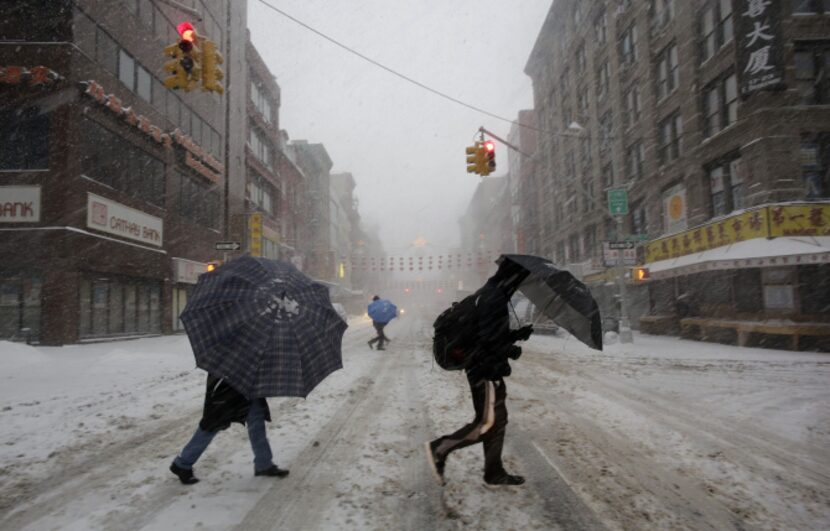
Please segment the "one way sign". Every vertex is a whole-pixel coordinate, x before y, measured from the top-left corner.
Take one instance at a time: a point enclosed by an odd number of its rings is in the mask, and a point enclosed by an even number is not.
[[[215,242],[215,250],[220,251],[236,251],[241,249],[241,242],[231,241],[229,242]]]

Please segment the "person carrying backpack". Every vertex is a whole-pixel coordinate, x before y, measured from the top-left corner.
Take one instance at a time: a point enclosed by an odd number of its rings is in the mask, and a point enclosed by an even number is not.
[[[461,368],[465,370],[471,392],[475,414],[474,420],[450,435],[445,435],[425,444],[429,464],[439,484],[443,485],[446,460],[451,452],[478,443],[483,443],[485,461],[484,481],[492,485],[519,485],[524,483],[524,477],[509,474],[504,468],[501,457],[507,421],[505,378],[512,372],[508,359],[518,359],[522,349],[513,343],[528,339],[533,331],[530,325],[510,331],[508,307],[511,297],[529,273],[508,263],[504,263],[479,291],[455,306],[456,310],[465,309],[463,316],[451,309],[440,316],[435,325],[436,333],[434,352],[437,360],[443,368]],[[454,334],[442,333],[440,325],[449,322],[458,329]],[[450,353],[445,359],[460,362],[456,366],[444,361],[444,351]]]

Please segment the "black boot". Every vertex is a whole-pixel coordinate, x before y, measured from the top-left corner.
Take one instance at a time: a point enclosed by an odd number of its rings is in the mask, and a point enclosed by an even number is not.
[[[488,476],[490,475],[485,475],[484,479],[487,484],[494,485],[521,485],[525,483],[524,477],[517,475],[511,475],[504,472],[496,475]]]
[[[283,477],[287,476],[289,473],[289,471],[284,469],[280,469],[277,465],[273,465],[270,467],[259,471],[255,471],[255,476]]]
[[[177,466],[174,461],[170,467],[170,471],[176,475],[183,484],[188,485],[194,484],[199,482],[199,479],[194,476],[192,469],[185,469]]]

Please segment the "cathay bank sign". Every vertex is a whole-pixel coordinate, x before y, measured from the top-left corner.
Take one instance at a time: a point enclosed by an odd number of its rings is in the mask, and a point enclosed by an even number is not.
[[[163,220],[159,218],[88,192],[87,219],[87,227],[126,238],[161,247],[163,234]]]
[[[41,213],[41,190],[40,186],[0,186],[0,223],[22,223],[39,222]]]

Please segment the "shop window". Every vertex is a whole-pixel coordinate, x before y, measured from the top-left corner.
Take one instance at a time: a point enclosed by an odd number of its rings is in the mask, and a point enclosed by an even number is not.
[[[92,284],[92,299],[91,303],[92,331],[92,336],[103,336],[108,334],[108,313],[109,308],[108,293],[108,280],[93,279]]]
[[[0,170],[20,170],[49,169],[49,151],[50,117],[48,113],[42,113],[39,107],[29,107],[0,111]]]
[[[137,288],[135,284],[130,283],[125,285],[124,286],[124,333],[128,334],[137,332],[137,309],[138,305]]]
[[[819,133],[817,134],[806,134],[802,135],[800,154],[801,171],[805,189],[805,199],[811,200],[825,198],[830,196],[830,133]]]
[[[710,187],[712,211],[712,217],[722,216],[745,206],[746,185],[743,173],[743,164],[741,158],[733,154],[705,167]]]
[[[826,104],[830,103],[830,62],[830,42],[822,41],[814,43],[797,43],[794,55],[795,76],[796,84],[803,104],[810,105]]]
[[[818,265],[807,265],[798,267],[798,290],[801,306],[801,313],[811,315],[830,315],[830,285],[827,281],[830,276],[830,264],[822,264]]]
[[[0,337],[9,338],[14,337],[19,332],[20,324],[21,286],[17,279],[4,279],[0,285]]]
[[[0,278],[0,338],[18,341],[36,341],[40,334],[42,278],[35,274],[18,274]]]

